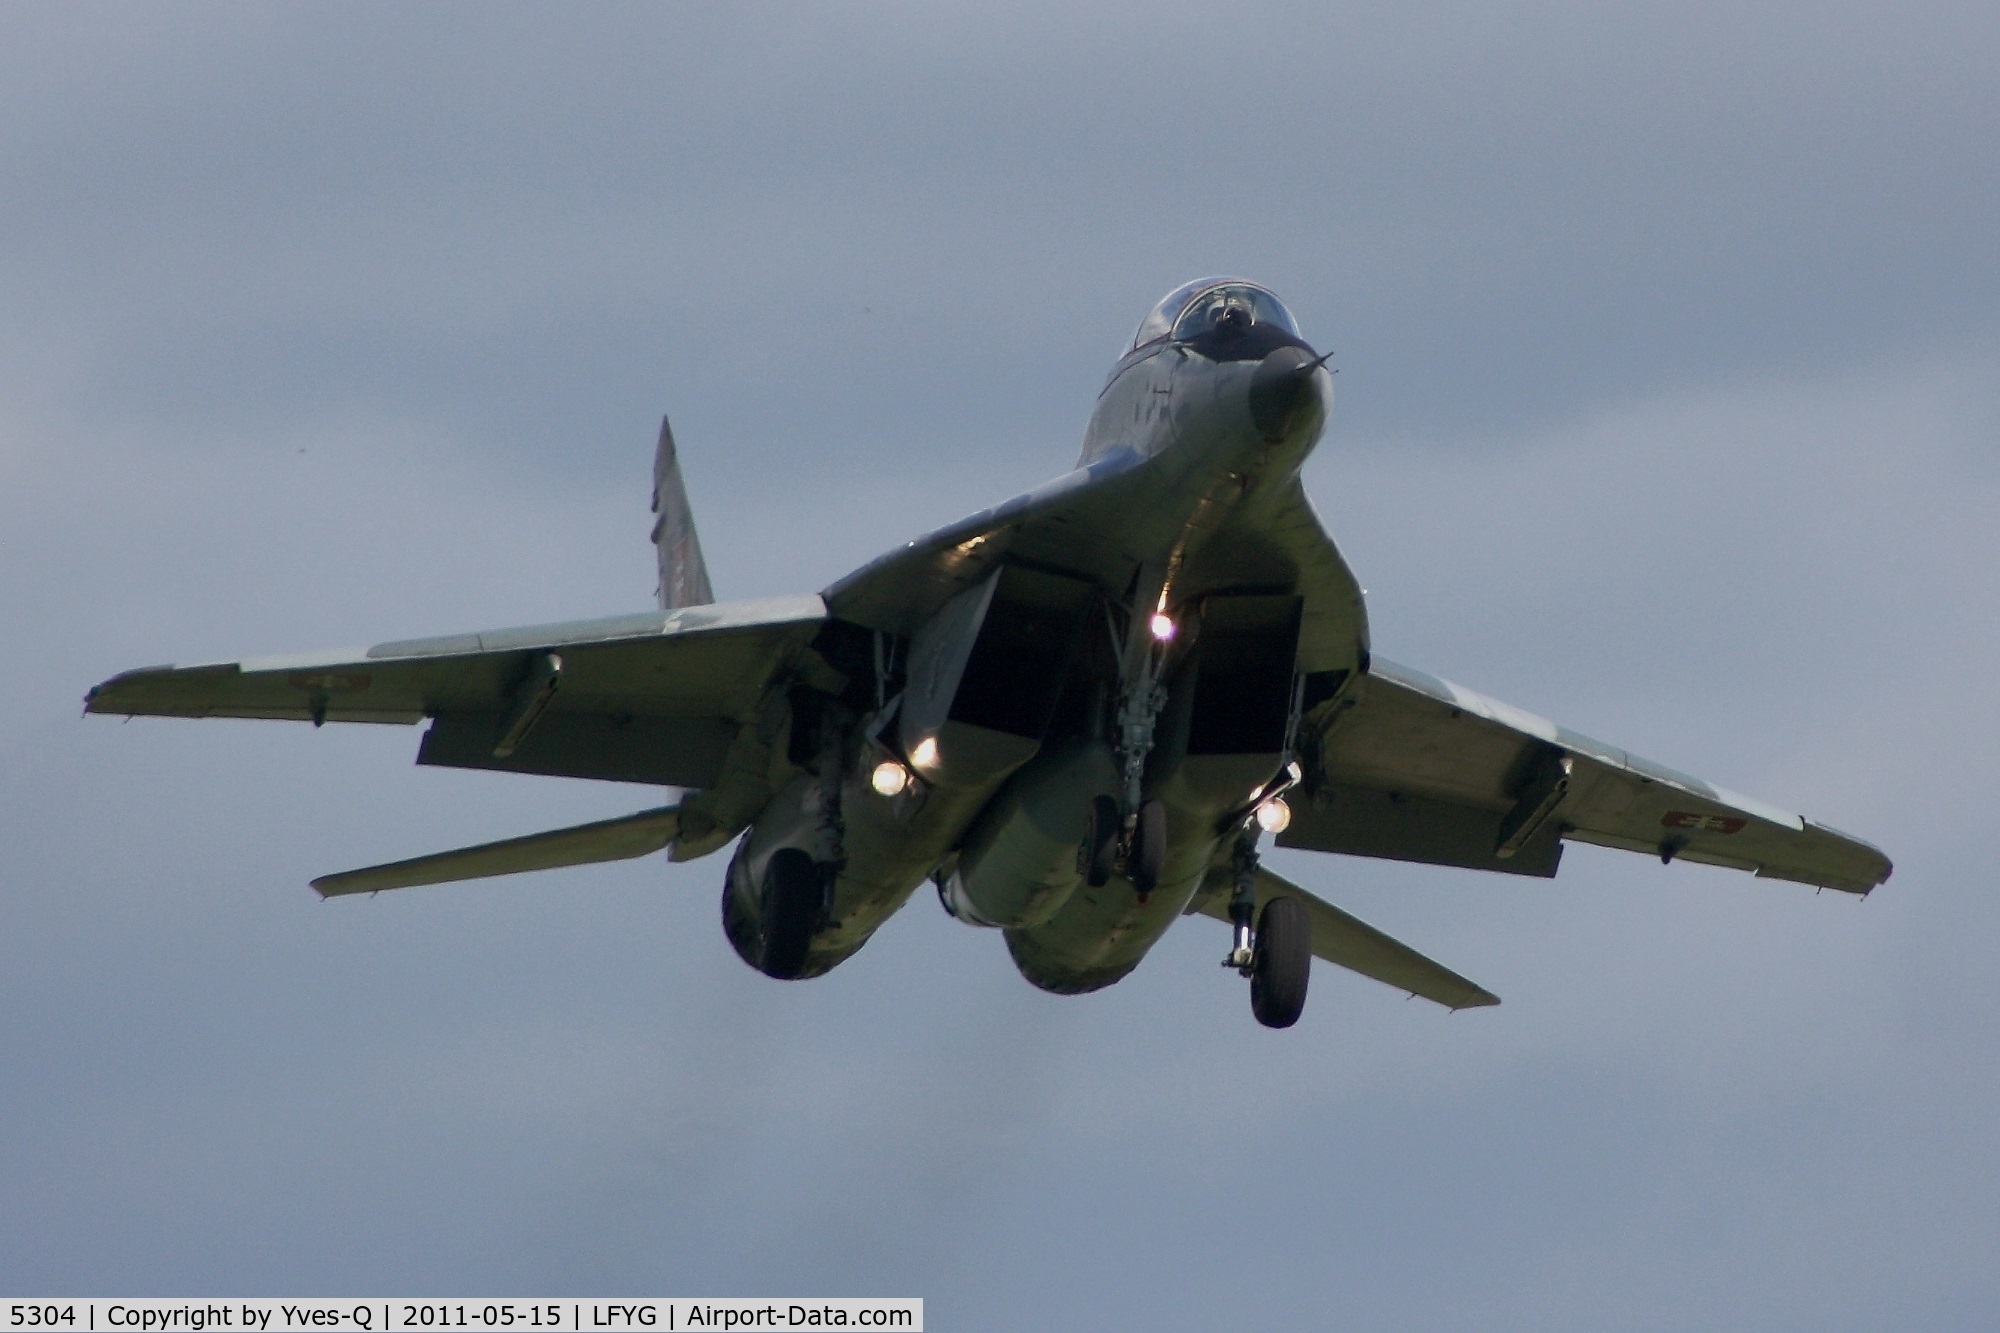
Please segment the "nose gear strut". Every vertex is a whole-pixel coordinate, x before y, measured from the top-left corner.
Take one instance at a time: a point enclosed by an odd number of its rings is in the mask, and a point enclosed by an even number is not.
[[[1128,825],[1141,804],[1146,763],[1155,743],[1158,718],[1167,700],[1167,690],[1162,679],[1165,654],[1164,644],[1148,647],[1134,680],[1125,691],[1117,715],[1119,735],[1118,750],[1123,762],[1123,798],[1121,803]]]
[[[1117,753],[1122,762],[1123,788],[1118,808],[1121,819],[1121,844],[1124,867],[1142,903],[1157,885],[1163,863],[1166,835],[1166,813],[1161,801],[1144,798],[1144,778],[1148,758],[1156,743],[1157,723],[1169,695],[1163,676],[1175,627],[1172,618],[1161,610],[1152,616],[1145,642],[1127,678],[1115,720],[1118,730]],[[1121,651],[1121,667],[1128,655]]]

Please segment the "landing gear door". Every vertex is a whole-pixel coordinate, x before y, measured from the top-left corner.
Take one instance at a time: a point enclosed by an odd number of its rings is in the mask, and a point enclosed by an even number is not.
[[[986,580],[951,599],[914,637],[904,698],[898,714],[898,740],[920,776],[932,781],[985,780],[998,766],[1010,770],[1035,753],[1048,729],[1078,649],[1087,613],[1095,603],[1095,587],[1081,580],[1004,564]]]

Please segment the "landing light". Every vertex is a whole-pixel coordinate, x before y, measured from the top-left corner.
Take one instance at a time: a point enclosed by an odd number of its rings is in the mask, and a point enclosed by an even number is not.
[[[893,797],[904,791],[910,781],[910,774],[902,764],[892,759],[882,761],[872,770],[871,785],[876,792],[885,797]]]
[[[1174,635],[1176,628],[1174,621],[1170,616],[1162,612],[1153,615],[1150,622],[1151,633],[1156,640],[1163,642],[1170,640]]]
[[[1257,823],[1264,831],[1274,834],[1281,833],[1288,827],[1291,820],[1291,812],[1288,805],[1282,798],[1274,797],[1258,805],[1256,812]]]
[[[913,765],[920,770],[928,770],[936,767],[939,757],[939,750],[935,738],[927,737],[916,745],[910,755]]]

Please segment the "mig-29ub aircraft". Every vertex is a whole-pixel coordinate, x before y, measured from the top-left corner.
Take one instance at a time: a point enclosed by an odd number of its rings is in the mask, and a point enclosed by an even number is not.
[[[622,781],[676,789],[669,804],[622,818],[328,876],[313,882],[328,897],[638,856],[665,848],[679,862],[735,845],[722,889],[723,930],[746,963],[777,979],[811,978],[849,958],[928,878],[951,916],[1001,932],[1018,970],[1038,988],[1076,994],[1118,982],[1181,916],[1201,912],[1234,927],[1226,964],[1247,976],[1256,1019],[1283,1028],[1299,1018],[1314,956],[1455,1009],[1498,1003],[1494,995],[1260,866],[1257,843],[1544,877],[1555,875],[1567,839],[1864,894],[1887,879],[1891,863],[1871,845],[1371,654],[1361,589],[1303,493],[1299,469],[1323,432],[1332,378],[1273,293],[1251,282],[1212,278],[1177,288],[1148,313],[1098,398],[1076,471],[885,554],[816,595],[714,605],[669,428],[661,426],[654,485],[661,610],[606,619],[385,643],[365,650],[135,670],[89,693],[90,713],[410,723],[429,718],[417,763]]]

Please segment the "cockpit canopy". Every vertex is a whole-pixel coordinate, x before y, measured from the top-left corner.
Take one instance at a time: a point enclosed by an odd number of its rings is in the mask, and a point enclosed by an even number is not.
[[[1274,294],[1259,285],[1235,278],[1211,277],[1187,283],[1165,296],[1142,321],[1127,352],[1170,337],[1175,341],[1193,340],[1225,323],[1272,326],[1295,338],[1301,337],[1294,318]]]

